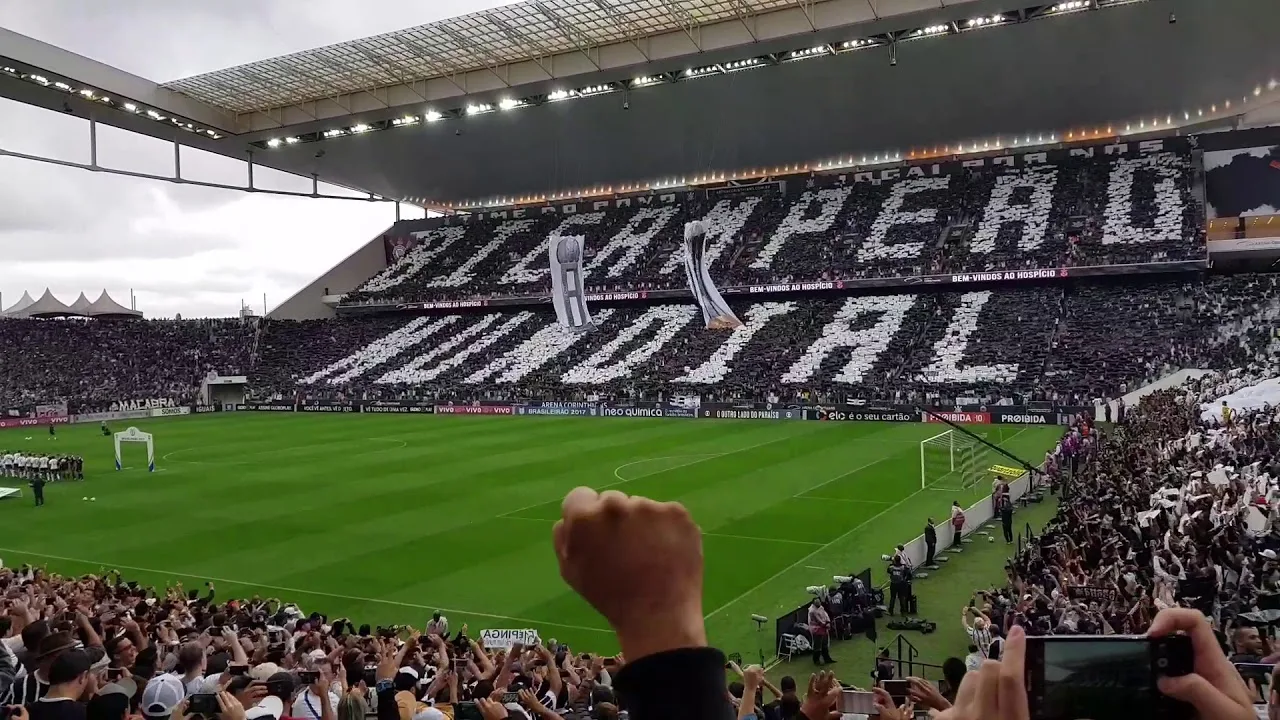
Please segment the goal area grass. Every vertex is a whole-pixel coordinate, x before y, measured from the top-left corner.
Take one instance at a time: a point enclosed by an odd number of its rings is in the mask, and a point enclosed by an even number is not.
[[[115,471],[113,443],[96,425],[59,426],[57,440],[29,429],[0,432],[0,450],[84,455],[86,481],[49,484],[44,508],[32,508],[29,495],[0,502],[0,519],[12,529],[0,550],[5,565],[46,564],[53,571],[75,575],[117,568],[129,579],[161,586],[181,581],[188,590],[212,581],[222,599],[258,594],[361,623],[422,625],[437,608],[447,614],[452,628],[533,628],[580,651],[616,652],[616,643],[606,622],[561,580],[549,537],[564,494],[578,484],[684,503],[704,532],[705,576],[704,605],[710,642],[749,661],[756,658],[759,639],[751,614],[767,615],[766,644],[773,643],[773,619],[805,602],[804,588],[870,567],[877,584],[884,580],[883,554],[920,534],[928,517],[944,522],[953,499],[967,507],[991,491],[985,480],[962,490],[921,487],[920,442],[946,428],[935,424],[849,422],[237,413],[128,422],[154,435],[157,472],[147,473],[144,450],[125,451],[123,471]],[[1016,455],[1037,462],[1060,438],[1061,428],[992,425],[973,429]]]

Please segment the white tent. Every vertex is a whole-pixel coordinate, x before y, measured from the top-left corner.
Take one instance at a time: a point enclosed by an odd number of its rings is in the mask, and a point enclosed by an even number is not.
[[[36,302],[25,290],[22,296],[17,303],[0,314],[0,316],[10,316],[17,317],[22,316],[22,311]]]
[[[87,315],[91,304],[83,292],[81,292],[78,298],[70,305],[70,309],[78,315]]]
[[[142,313],[123,306],[112,299],[104,289],[99,298],[89,305],[86,314],[91,317],[112,316],[142,317]]]
[[[41,297],[18,313],[16,317],[60,317],[74,314],[70,307],[58,300],[47,287]]]

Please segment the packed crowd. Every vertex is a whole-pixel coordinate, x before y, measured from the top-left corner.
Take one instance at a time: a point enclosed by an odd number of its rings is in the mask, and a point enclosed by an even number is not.
[[[1269,325],[1280,310],[1280,286],[1274,276],[1260,275],[1141,285],[1080,285],[1074,287],[820,299],[734,305],[746,327],[730,335],[706,330],[692,305],[597,309],[598,331],[580,337],[559,330],[550,311],[399,318],[383,317],[270,323],[263,335],[253,385],[264,393],[285,397],[452,400],[654,400],[694,394],[707,401],[839,402],[857,401],[936,405],[1046,402],[1079,406],[1118,396],[1177,367],[1228,368],[1246,361],[1270,344]]]
[[[124,581],[116,570],[100,576],[61,577],[27,565],[17,570],[0,570],[0,586],[6,593],[5,639],[0,646],[0,695],[10,705],[24,707],[32,718],[126,718],[137,712],[150,719],[216,714],[226,720],[288,717],[309,720],[358,720],[372,715],[389,720],[431,720],[477,716],[481,704],[486,718],[497,708],[512,717],[612,718],[618,715],[614,684],[623,659],[573,652],[566,646],[548,645],[485,647],[464,626],[450,635],[447,618],[438,613],[421,628],[357,626],[346,618],[327,618],[272,599],[218,600],[213,582],[200,590],[185,591],[180,584],[160,591]],[[51,707],[53,699],[69,703]]]
[[[246,375],[251,367],[255,325],[236,319],[214,320],[89,320],[48,321],[0,318],[0,408],[66,399],[71,413],[105,411],[114,402],[166,398],[189,403],[199,394],[200,382],[213,370],[225,375]]]
[[[490,219],[459,226],[431,227],[431,222],[404,221],[391,234],[416,239],[401,260],[374,276],[344,299],[347,304],[391,303],[546,294],[549,284],[545,246],[550,235],[581,236],[585,248],[584,267],[588,292],[684,289],[681,241],[685,222],[700,218],[711,230],[708,264],[721,287],[727,286],[1035,268],[1153,262],[1205,258],[1203,215],[1191,192],[1193,168],[1189,156],[1166,152],[1135,158],[1077,158],[1020,168],[990,168],[958,174],[877,182],[843,182],[835,176],[792,177],[783,185],[764,186],[759,194],[718,199],[683,199],[667,204],[589,210],[573,215],[539,215],[526,219]]]
[[[1244,366],[1272,343],[1271,328],[1280,313],[1280,285],[1274,275],[1244,275],[1138,285],[1089,284],[989,291],[798,299],[733,305],[746,327],[729,334],[705,330],[694,306],[666,305],[596,309],[597,331],[582,336],[564,332],[547,309],[465,315],[380,315],[295,322],[186,321],[56,322],[29,320],[0,320],[0,406],[66,400],[72,413],[106,410],[119,401],[162,399],[181,404],[194,402],[210,369],[222,375],[248,374],[258,398],[477,400],[667,400],[695,395],[708,402],[744,401],[953,405],[1047,402],[1078,407],[1118,396],[1178,367],[1230,368]]]
[[[1186,607],[1207,618],[1208,633],[1240,669],[1252,702],[1268,703],[1272,669],[1280,655],[1270,638],[1280,601],[1280,406],[1259,402],[1237,408],[1219,399],[1225,394],[1280,375],[1280,364],[1256,362],[1225,375],[1209,375],[1147,396],[1112,429],[1076,426],[1046,460],[1046,470],[1062,500],[1055,519],[1008,564],[1008,584],[976,593],[972,617],[966,612],[965,628],[971,640],[968,668],[972,671],[986,658],[998,658],[1014,627],[1034,635],[1146,634],[1165,610]]]

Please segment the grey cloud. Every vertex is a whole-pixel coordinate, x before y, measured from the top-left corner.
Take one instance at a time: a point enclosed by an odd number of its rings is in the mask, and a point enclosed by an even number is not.
[[[82,290],[94,297],[105,286],[124,303],[130,283],[137,289],[143,310],[153,315],[231,315],[242,296],[267,294],[277,303],[314,277],[259,253],[233,251],[255,236],[252,227],[204,234],[187,215],[197,213],[205,220],[244,197],[234,192],[129,178],[0,158],[0,193],[6,209],[0,215],[0,285],[8,305],[24,290],[40,293],[47,284],[68,303]],[[232,0],[211,4],[148,0],[45,0],[0,3],[0,25],[139,75],[162,81],[505,4],[504,0],[387,0],[364,8],[345,0]],[[0,99],[0,142],[5,148],[84,163],[88,161],[87,122]],[[103,165],[166,174],[172,169],[172,146],[154,139],[102,127],[99,137],[99,158]],[[182,169],[187,178],[233,184],[245,182],[243,163],[187,148],[183,150]],[[274,222],[262,231],[261,243],[281,242],[282,218],[311,211],[297,201],[281,201],[235,215],[241,224],[256,211]],[[136,268],[125,277],[111,276],[99,264],[120,259],[173,261],[192,272],[153,276]],[[301,180],[262,169],[254,176],[262,187],[292,188]],[[351,250],[371,237],[378,228],[351,237],[323,236],[330,252],[349,240]],[[147,232],[138,224],[177,214],[175,222],[151,222]],[[157,231],[164,227],[183,228],[181,232]],[[211,257],[180,263],[207,252]]]

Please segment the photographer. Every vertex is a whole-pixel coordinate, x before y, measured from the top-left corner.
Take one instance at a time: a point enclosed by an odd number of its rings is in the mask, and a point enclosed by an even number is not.
[[[890,599],[887,610],[889,615],[893,615],[895,611],[895,604],[901,609],[904,615],[914,614],[911,608],[912,594],[912,574],[911,569],[901,554],[896,554],[893,558],[888,570],[890,586]]]

